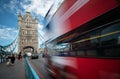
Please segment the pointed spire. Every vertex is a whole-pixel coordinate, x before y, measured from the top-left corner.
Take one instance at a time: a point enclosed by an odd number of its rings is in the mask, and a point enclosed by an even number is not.
[[[18,17],[22,17],[21,12],[19,12]]]
[[[36,15],[35,18],[36,19],[34,19],[37,24],[38,20],[37,16]]]
[[[30,15],[29,16],[31,15],[29,10],[26,10],[26,15]]]
[[[35,20],[38,20],[37,16],[35,16]]]
[[[22,20],[22,16],[20,11],[18,15],[18,20]]]

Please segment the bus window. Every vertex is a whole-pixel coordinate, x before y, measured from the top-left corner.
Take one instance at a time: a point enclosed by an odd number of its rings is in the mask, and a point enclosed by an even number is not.
[[[81,50],[82,51],[77,51],[77,56],[85,56],[85,52]]]
[[[120,50],[119,46],[120,42],[119,44],[120,38],[119,40],[120,36],[120,22],[115,24],[109,26],[109,27],[106,28],[101,31],[101,35],[104,36],[100,38],[102,48],[103,47],[107,46],[106,47],[105,49],[104,47],[104,55],[108,57],[120,57]]]
[[[106,46],[111,45],[118,45],[119,44],[120,30],[120,23],[115,23],[117,24],[110,25],[110,26],[106,28],[101,31],[101,35],[104,37],[101,37],[101,40],[100,38],[102,46],[104,46],[108,45]]]
[[[89,33],[89,35],[91,47],[94,47],[99,46],[99,42],[100,42],[99,38],[96,37],[100,35],[100,33],[101,29],[97,29],[99,30],[94,30],[94,31]]]
[[[87,50],[86,53],[87,56],[97,56],[97,54],[96,50]]]
[[[120,52],[119,54],[120,50],[119,48],[120,40],[120,23],[113,23],[115,24],[111,24],[107,25],[107,23],[104,27],[94,30],[93,30],[87,33],[82,35],[78,38],[79,40],[73,43],[72,46],[72,52],[73,50],[75,55],[76,54],[75,52],[77,51],[77,55],[80,56],[95,57],[93,56],[100,57],[120,57]]]
[[[70,56],[76,56],[76,51],[72,52],[69,52]]]

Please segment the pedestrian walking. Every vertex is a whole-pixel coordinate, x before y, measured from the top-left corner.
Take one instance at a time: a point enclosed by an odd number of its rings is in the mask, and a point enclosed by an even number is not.
[[[11,63],[11,56],[9,54],[7,57],[7,61],[6,65],[10,65]]]
[[[11,60],[11,64],[14,65],[15,60],[15,56],[13,55],[12,54]]]
[[[18,56],[18,60],[21,60],[22,57],[20,53]]]

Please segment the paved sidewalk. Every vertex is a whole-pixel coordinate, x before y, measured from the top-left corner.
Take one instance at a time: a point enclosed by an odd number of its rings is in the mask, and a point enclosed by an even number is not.
[[[0,79],[26,79],[25,73],[25,69],[23,61],[21,59],[20,61],[16,59],[15,63],[16,64],[7,66],[6,63],[1,63],[0,66]]]

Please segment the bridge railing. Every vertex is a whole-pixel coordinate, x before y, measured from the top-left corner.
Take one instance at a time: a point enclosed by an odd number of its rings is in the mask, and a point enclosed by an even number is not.
[[[39,77],[31,65],[28,59],[29,58],[25,58],[25,71],[27,78],[28,79],[41,79]]]

